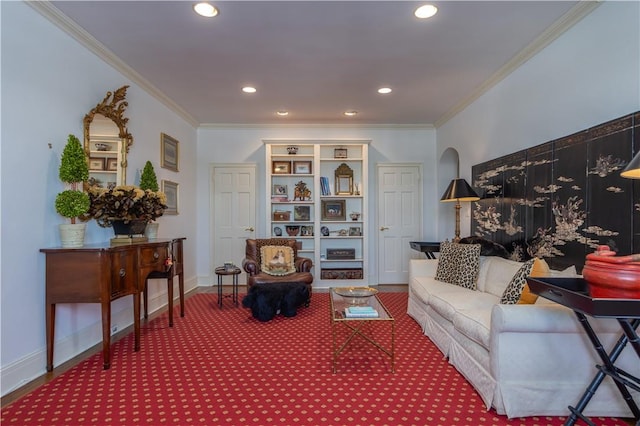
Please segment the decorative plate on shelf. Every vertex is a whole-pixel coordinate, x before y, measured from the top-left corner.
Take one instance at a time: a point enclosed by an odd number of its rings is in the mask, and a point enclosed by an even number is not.
[[[352,304],[366,304],[369,297],[370,297],[378,293],[377,289],[369,287],[341,287],[337,288],[334,288],[334,292]]]

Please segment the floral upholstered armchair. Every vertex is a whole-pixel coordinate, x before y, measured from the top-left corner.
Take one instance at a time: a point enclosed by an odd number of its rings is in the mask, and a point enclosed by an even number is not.
[[[289,282],[296,282],[303,283],[308,286],[310,299],[313,279],[311,272],[313,265],[311,258],[298,257],[296,241],[292,239],[274,238],[272,239],[247,239],[245,258],[242,263],[242,267],[247,273],[247,287],[249,288],[255,285]]]

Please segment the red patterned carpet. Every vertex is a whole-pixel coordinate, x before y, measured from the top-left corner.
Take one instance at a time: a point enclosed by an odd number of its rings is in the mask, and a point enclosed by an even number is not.
[[[380,296],[396,319],[396,373],[389,373],[389,360],[359,337],[341,357],[336,375],[331,372],[332,341],[327,293],[315,293],[310,307],[300,309],[294,318],[279,317],[265,324],[254,320],[247,309],[234,307],[225,298],[224,309],[218,308],[216,294],[197,294],[187,300],[185,319],[177,317],[173,329],[168,328],[166,313],[152,321],[143,329],[140,353],[133,352],[133,334],[113,344],[111,369],[103,372],[101,353],[79,364],[64,374],[2,410],[0,421],[2,425],[291,425],[484,425],[561,425],[564,419],[557,417],[535,417],[511,420],[487,411],[471,386],[443,359],[441,354],[406,313],[407,293],[385,293]],[[626,425],[623,421],[612,419],[593,419],[598,425]],[[390,331],[387,326],[371,330],[381,339]]]

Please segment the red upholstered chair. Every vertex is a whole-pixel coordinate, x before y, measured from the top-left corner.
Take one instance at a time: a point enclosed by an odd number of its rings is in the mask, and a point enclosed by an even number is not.
[[[311,259],[302,257],[298,257],[296,242],[294,239],[274,238],[270,239],[246,239],[246,256],[242,264],[243,269],[247,272],[247,287],[249,288],[254,285],[267,284],[281,282],[298,282],[307,284],[309,291],[309,297],[311,297],[311,293],[313,278],[311,271],[313,264]],[[261,267],[262,261],[260,248],[264,246],[288,246],[293,249],[294,257],[294,263],[296,272],[281,276],[274,276],[261,271]]]

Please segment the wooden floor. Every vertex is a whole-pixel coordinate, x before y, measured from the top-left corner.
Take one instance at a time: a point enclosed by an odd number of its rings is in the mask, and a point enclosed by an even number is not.
[[[99,352],[103,349],[101,342],[66,362],[54,368],[52,372],[44,374],[16,390],[2,397],[0,401],[1,407],[4,407],[19,399],[40,386],[47,383],[72,368],[79,363]],[[395,284],[391,285],[381,285],[376,287],[379,291],[386,292],[406,292],[408,287],[406,284]],[[200,293],[217,293],[217,286],[199,287],[185,294],[185,298]],[[128,334],[133,331],[133,324],[112,336],[111,340],[112,344]],[[149,315],[148,322],[166,311],[166,307]],[[222,291],[226,294],[231,293],[233,287],[224,285]],[[314,287],[313,292],[324,293],[330,289],[315,289]],[[240,292],[243,292],[243,285],[241,285]]]

